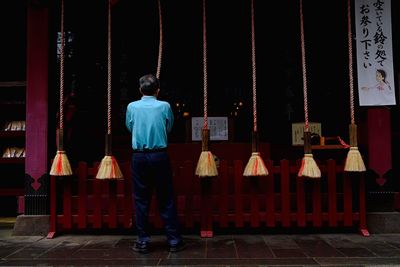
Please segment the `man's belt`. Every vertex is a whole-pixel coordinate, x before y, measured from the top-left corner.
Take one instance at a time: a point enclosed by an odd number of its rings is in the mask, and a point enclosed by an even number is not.
[[[167,148],[157,148],[155,149],[144,149],[140,150],[136,149],[133,150],[133,153],[149,153],[162,152],[166,152],[167,150]]]

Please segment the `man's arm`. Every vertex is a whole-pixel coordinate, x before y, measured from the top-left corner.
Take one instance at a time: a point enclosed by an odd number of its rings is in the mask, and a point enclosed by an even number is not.
[[[167,126],[166,124],[167,132],[169,133],[171,132],[174,121],[174,116],[171,108],[168,102],[167,105],[168,103],[167,108]]]
[[[133,126],[133,121],[131,111],[129,107],[129,104],[126,111],[126,117],[125,124],[127,128],[130,131],[128,132],[132,132]]]

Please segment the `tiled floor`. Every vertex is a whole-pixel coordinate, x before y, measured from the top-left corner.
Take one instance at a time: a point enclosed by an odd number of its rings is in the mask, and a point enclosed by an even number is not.
[[[203,239],[195,235],[185,235],[184,237],[188,245],[186,250],[176,253],[168,253],[164,236],[160,235],[154,236],[152,240],[152,252],[146,255],[136,254],[131,248],[135,236],[123,235],[61,235],[52,239],[36,236],[12,236],[11,228],[1,228],[0,233],[0,266],[388,266],[400,266],[400,234],[381,234],[364,237],[355,233],[341,234],[297,234],[285,235],[281,234],[263,235],[218,235],[212,238]]]

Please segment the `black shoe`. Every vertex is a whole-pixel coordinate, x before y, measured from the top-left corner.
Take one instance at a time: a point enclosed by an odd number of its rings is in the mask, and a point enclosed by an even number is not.
[[[135,242],[132,249],[136,252],[143,254],[145,254],[149,253],[149,246],[148,242],[144,242],[136,241]]]
[[[170,245],[169,250],[171,252],[178,252],[184,250],[186,247],[186,243],[185,243],[182,241],[179,242],[175,245]]]

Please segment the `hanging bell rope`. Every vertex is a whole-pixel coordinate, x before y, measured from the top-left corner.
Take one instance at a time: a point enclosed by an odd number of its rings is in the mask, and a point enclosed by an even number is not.
[[[162,63],[163,47],[163,27],[162,14],[161,1],[159,0],[157,0],[158,4],[159,22],[159,47],[158,58],[156,75],[157,79],[160,79],[160,75]]]
[[[304,29],[303,8],[303,4],[302,0],[300,0],[300,17],[301,39],[301,46],[302,64],[303,86],[304,111],[305,118],[304,135],[304,155],[299,172],[298,171],[298,176],[313,178],[320,178],[321,174],[320,170],[313,157],[311,143],[311,134],[309,130],[309,118],[308,111],[307,86],[306,63]]]
[[[349,125],[350,147],[346,158],[344,170],[350,172],[362,172],[367,171],[361,155],[358,149],[357,145],[357,126],[355,123],[354,93],[353,68],[352,36],[351,13],[351,4],[350,0],[348,0],[347,7],[348,31],[348,48],[349,56],[349,77],[350,99],[350,112],[351,124]]]
[[[64,149],[63,138],[64,140],[64,73],[65,57],[64,52],[65,44],[64,21],[64,0],[61,0],[61,24],[60,28],[61,34],[60,38],[61,43],[60,52],[60,80],[59,103],[59,126],[57,130],[57,151],[50,170],[50,175],[59,176],[65,176],[72,175],[72,170],[68,158]]]
[[[207,92],[208,88],[207,79],[207,53],[206,16],[206,0],[203,0],[202,4],[203,10],[203,17],[202,15],[203,22],[202,27],[203,25],[203,84],[204,116],[204,120],[202,132],[202,151],[199,159],[197,165],[195,173],[197,175],[200,177],[210,177],[219,175],[217,169],[213,154],[209,150],[209,139],[208,116],[207,112],[208,102],[207,104],[208,97]]]
[[[268,171],[265,165],[263,160],[260,155],[258,145],[259,138],[258,140],[257,117],[257,101],[256,78],[256,54],[255,39],[254,6],[254,0],[251,0],[251,33],[252,55],[252,82],[253,104],[253,120],[252,143],[252,154],[245,168],[243,175],[246,176],[264,176],[268,175]]]
[[[107,88],[107,132],[105,140],[105,155],[101,161],[98,170],[96,177],[98,179],[119,179],[124,177],[115,158],[112,154],[112,127],[111,123],[112,111],[112,52],[111,39],[112,41],[111,31],[111,1],[113,0],[108,0],[108,31],[107,29],[108,37],[108,55],[107,59],[108,63]]]

